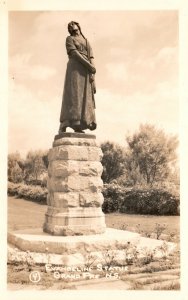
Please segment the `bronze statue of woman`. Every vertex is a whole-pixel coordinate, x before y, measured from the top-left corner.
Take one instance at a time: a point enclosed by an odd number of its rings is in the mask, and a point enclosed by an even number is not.
[[[66,128],[68,127],[72,128],[75,132],[84,133],[83,129],[84,130],[88,129],[92,130],[96,130],[95,106],[95,102],[94,95],[96,92],[95,84],[94,75],[96,71],[94,64],[94,59],[92,49],[88,41],[82,33],[79,23],[73,21],[68,24],[68,30],[70,34],[66,39],[66,48],[69,59],[67,65],[62,102],[61,112],[60,117],[60,124],[59,133],[66,132]]]

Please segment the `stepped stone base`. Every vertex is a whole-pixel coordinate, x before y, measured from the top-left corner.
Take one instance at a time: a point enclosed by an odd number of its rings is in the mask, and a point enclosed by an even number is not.
[[[85,254],[95,251],[112,250],[122,249],[126,246],[128,241],[134,241],[140,238],[140,235],[137,233],[114,229],[110,228],[106,229],[105,233],[99,235],[81,236],[71,236],[73,237],[65,236],[52,236],[49,234],[45,233],[39,228],[35,229],[28,229],[9,232],[7,241],[24,251],[28,251],[45,252],[47,247],[50,253],[59,254],[74,254],[78,252]]]
[[[105,230],[104,214],[102,213],[100,208],[90,208],[70,209],[70,211],[62,213],[62,212],[55,214],[55,219],[53,216],[53,208],[51,212],[49,207],[48,209],[49,214],[46,214],[46,222],[44,225],[43,230],[48,233],[58,236],[86,235],[91,234],[96,234],[103,233]]]
[[[9,249],[9,261],[26,261],[28,253],[35,263],[49,263],[57,265],[74,266],[84,266],[91,260],[94,258],[96,264],[99,263],[106,264],[105,257],[107,258],[106,253],[114,252],[113,256],[117,256],[116,264],[124,264],[127,253],[127,246],[131,245],[130,249],[136,246],[137,247],[138,255],[144,257],[152,250],[163,245],[164,241],[142,237],[137,233],[109,228],[107,228],[105,233],[96,235],[80,236],[52,236],[42,231],[39,227],[38,229],[31,229],[9,232],[8,237],[8,241],[10,245]],[[168,248],[167,252],[171,253],[175,248],[177,244],[166,242]],[[155,256],[162,256],[164,253],[159,250],[155,252]]]

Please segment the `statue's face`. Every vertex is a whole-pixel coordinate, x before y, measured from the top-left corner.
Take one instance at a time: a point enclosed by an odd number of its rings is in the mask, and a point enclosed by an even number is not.
[[[73,24],[72,28],[72,32],[76,34],[79,34],[80,32],[78,26],[75,24]]]

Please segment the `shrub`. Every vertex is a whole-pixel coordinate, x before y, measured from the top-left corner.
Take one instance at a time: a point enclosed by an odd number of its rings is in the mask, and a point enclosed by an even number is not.
[[[164,215],[178,215],[178,211],[179,199],[175,196],[170,193],[169,192],[162,189],[149,189],[141,190],[137,189],[131,191],[125,195],[123,202],[121,204],[120,208],[120,212],[135,213],[141,214]]]
[[[47,191],[47,189],[39,186],[35,186],[22,184],[17,184],[10,182],[8,182],[8,195],[15,196],[26,199],[41,203],[46,203]]]
[[[8,184],[8,194],[11,196],[18,196],[18,192],[19,188],[23,185],[21,184],[17,184],[9,181]]]
[[[102,207],[104,212],[107,213],[109,213],[119,211],[120,204],[122,201],[124,197],[125,193],[125,188],[115,183],[112,183],[108,184],[104,184],[103,193],[104,198],[103,207]]]
[[[147,188],[142,189],[140,188],[127,188],[114,183],[104,185],[103,193],[104,197],[103,210],[106,213],[114,212],[118,211],[122,213],[146,214],[159,215],[179,215],[179,196],[175,195],[164,189],[155,188],[151,189]]]

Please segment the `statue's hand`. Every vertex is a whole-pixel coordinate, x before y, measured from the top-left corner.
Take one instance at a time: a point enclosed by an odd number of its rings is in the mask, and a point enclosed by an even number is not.
[[[90,83],[94,82],[95,78],[94,80],[94,74],[90,74],[89,77],[89,81]]]
[[[97,73],[96,72],[96,68],[92,65],[90,65],[89,71],[93,74]]]
[[[93,65],[78,52],[80,51],[74,50],[71,55],[81,63],[88,69],[90,73],[94,74],[96,73],[96,69],[95,69],[94,65]]]

